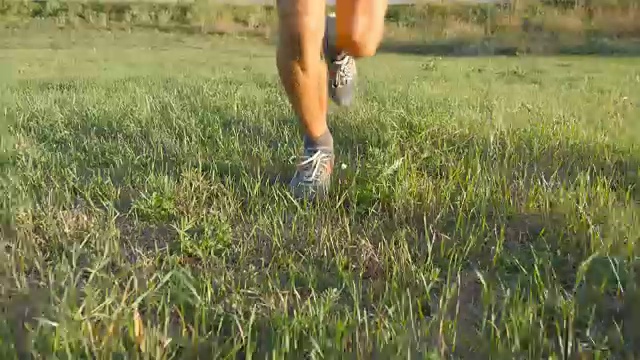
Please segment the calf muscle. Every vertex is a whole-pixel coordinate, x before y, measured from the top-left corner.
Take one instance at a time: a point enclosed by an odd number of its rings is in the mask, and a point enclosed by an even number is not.
[[[320,51],[324,34],[325,3],[321,0],[278,0],[278,11],[280,23],[279,34],[279,43],[277,53],[277,64],[279,75],[292,106],[307,135],[311,137],[318,137],[327,131],[326,114],[327,114],[326,65],[322,60]]]

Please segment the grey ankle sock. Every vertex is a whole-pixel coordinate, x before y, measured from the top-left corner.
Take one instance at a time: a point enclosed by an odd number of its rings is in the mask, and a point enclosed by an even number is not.
[[[305,134],[304,139],[304,145],[305,149],[317,149],[321,148],[326,149],[333,149],[333,138],[331,133],[328,129],[324,134],[316,138],[311,138]]]

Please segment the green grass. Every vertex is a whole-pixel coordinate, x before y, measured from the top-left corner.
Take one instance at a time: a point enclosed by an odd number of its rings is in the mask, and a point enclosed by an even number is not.
[[[259,358],[490,358],[559,358],[580,352],[596,359],[637,356],[640,330],[638,237],[640,233],[638,171],[640,164],[640,73],[636,59],[587,57],[439,58],[383,53],[359,63],[362,82],[359,100],[351,109],[332,108],[330,117],[339,163],[330,200],[308,209],[288,198],[286,185],[301,145],[300,133],[277,78],[273,47],[254,40],[141,32],[33,32],[11,37],[7,30],[0,37],[0,113],[3,124],[0,192],[2,257],[0,261],[0,359],[13,359],[32,353],[44,358]]]

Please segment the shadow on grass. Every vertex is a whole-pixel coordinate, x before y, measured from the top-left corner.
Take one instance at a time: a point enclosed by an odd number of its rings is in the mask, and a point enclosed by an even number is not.
[[[638,182],[640,157],[630,149],[621,148],[613,144],[594,144],[564,139],[550,139],[532,129],[521,130],[516,134],[506,132],[491,138],[467,131],[433,128],[423,141],[430,146],[409,145],[400,152],[413,161],[409,166],[423,177],[446,188],[447,195],[423,197],[419,192],[404,200],[395,192],[403,186],[394,186],[394,179],[381,186],[376,174],[356,180],[360,187],[347,205],[380,219],[389,235],[399,228],[415,229],[414,233],[405,237],[412,260],[418,264],[432,263],[447,269],[462,250],[467,258],[461,268],[485,270],[484,275],[506,286],[496,291],[522,291],[527,302],[536,303],[545,296],[532,276],[537,273],[550,288],[543,290],[576,296],[576,312],[572,322],[576,336],[583,341],[589,331],[616,331],[618,324],[626,315],[636,321],[626,321],[617,340],[608,340],[609,349],[616,353],[638,354],[640,347],[631,344],[636,343],[640,313],[635,310],[634,302],[638,292],[631,278],[618,284],[614,280],[617,270],[600,266],[586,279],[578,278],[580,269],[594,254],[594,248],[605,249],[613,256],[628,256],[627,239],[630,234],[621,235],[619,227],[607,221],[607,217],[634,202],[640,201]],[[337,133],[336,140],[340,147],[362,155],[363,161],[392,146],[393,139],[374,133],[370,128],[355,128]],[[474,329],[482,319],[477,302],[467,301],[459,304],[461,312],[469,315],[457,329]],[[545,325],[562,322],[565,315],[546,308],[545,303],[538,303]],[[540,192],[576,194],[565,198],[548,197],[546,208],[530,203]],[[482,286],[467,286],[459,298],[478,299],[482,298]],[[623,300],[612,295],[624,288],[630,295]],[[628,262],[621,266],[632,273],[634,265]],[[566,337],[550,327],[546,333]],[[497,309],[498,317],[514,316]],[[592,318],[592,311],[598,312],[594,323],[586,324]],[[599,293],[593,289],[604,285],[608,290]],[[477,195],[488,188],[492,189],[488,195]],[[603,336],[596,335],[597,341],[605,341]],[[578,292],[574,293],[576,283],[580,284]],[[597,205],[601,201],[611,205]]]
[[[303,300],[290,307],[304,310],[312,289],[316,291],[345,288],[357,283],[363,296],[359,303],[343,295],[341,300],[349,306],[361,306],[372,312],[399,304],[388,295],[389,286],[427,292],[434,309],[426,316],[413,309],[420,326],[431,326],[431,313],[441,312],[443,318],[452,319],[454,310],[435,307],[444,289],[426,289],[415,270],[429,265],[442,270],[461,268],[466,273],[458,274],[459,289],[453,298],[464,317],[457,320],[464,348],[477,350],[477,344],[483,342],[474,332],[483,318],[481,306],[484,293],[472,271],[479,269],[494,280],[495,301],[513,306],[512,310],[493,309],[503,333],[520,305],[512,295],[517,292],[535,311],[535,317],[546,325],[560,323],[564,314],[545,310],[544,292],[571,292],[580,266],[592,253],[593,227],[584,217],[551,207],[542,211],[525,210],[529,196],[540,191],[573,190],[586,197],[599,196],[591,191],[609,192],[614,205],[622,204],[626,193],[638,201],[637,176],[640,159],[630,151],[613,146],[552,139],[528,130],[517,133],[504,133],[492,138],[468,131],[435,128],[418,144],[408,131],[399,138],[377,133],[370,125],[350,129],[346,126],[335,137],[337,147],[359,153],[354,162],[380,164],[375,151],[383,152],[399,141],[404,155],[416,160],[409,165],[419,176],[446,187],[434,190],[443,194],[429,198],[422,192],[404,196],[394,182],[383,183],[379,174],[372,171],[346,177],[356,186],[337,188],[345,193],[347,208],[334,203],[320,209],[321,219],[301,219],[299,224],[292,224],[275,216],[272,221],[281,221],[282,231],[276,234],[248,235],[239,242],[249,260],[235,259],[221,265],[220,280],[230,273],[247,271],[248,275],[234,274],[235,287],[277,276],[284,271],[279,290],[294,290]],[[219,121],[223,122],[222,130],[233,134],[246,151],[234,152],[235,159],[209,158],[196,167],[189,156],[170,146],[159,145],[152,132],[126,134],[126,129],[83,122],[61,129],[72,143],[66,146],[58,139],[29,134],[47,151],[66,159],[70,169],[80,169],[78,182],[93,183],[102,166],[113,164],[113,158],[124,158],[121,167],[133,165],[143,147],[160,147],[162,156],[147,162],[138,162],[135,169],[110,168],[103,174],[116,184],[131,173],[165,176],[174,179],[186,170],[216,175],[224,186],[234,187],[238,197],[250,197],[248,191],[260,178],[268,186],[282,186],[285,170],[291,167],[283,161],[268,164],[268,157],[253,157],[251,150],[258,140],[270,137],[270,130],[220,110]],[[239,301],[224,315],[206,313],[211,324],[222,324],[223,331],[202,341],[211,345],[213,339],[223,342],[239,333],[234,330],[239,315],[249,317],[247,303]],[[598,325],[608,331],[617,326],[612,321],[624,314],[637,319],[630,297],[612,307],[613,297],[596,293],[601,312]],[[124,222],[121,235],[168,243],[177,236],[161,226],[154,229],[124,229],[138,225]],[[288,332],[287,313],[273,310],[271,314],[281,325],[273,325],[266,314],[257,320],[267,336],[277,337],[278,329]],[[315,238],[324,230],[335,231],[340,244],[324,245]],[[189,131],[206,133],[205,123],[194,129],[185,124],[183,128],[164,134],[172,140]],[[338,251],[342,258],[313,259],[314,250],[322,246],[328,254]],[[638,322],[633,321],[622,326],[625,337],[634,339]],[[328,322],[303,324],[315,330],[338,327]],[[230,224],[237,228],[253,224],[249,213],[241,222]],[[303,330],[291,337],[311,347]],[[486,181],[483,188],[470,190],[469,184],[479,179]],[[175,300],[181,307],[194,306],[184,296]],[[263,342],[258,348],[269,350],[269,339],[257,335]],[[558,328],[545,331],[548,338],[558,335]],[[130,154],[122,150],[124,144],[138,150]],[[599,214],[589,219],[597,224],[604,221]],[[590,325],[571,325],[581,332]],[[124,199],[130,203],[137,195],[133,192]],[[571,211],[579,211],[579,204],[566,206]],[[187,321],[195,323],[196,308]],[[588,313],[589,301],[579,314]],[[43,186],[39,191],[49,195],[49,189]],[[77,163],[82,159],[93,159],[91,163]],[[600,181],[601,188],[594,188],[595,181]],[[550,287],[540,289],[538,281]],[[131,207],[123,202],[122,211]],[[490,193],[476,194],[490,188]]]
[[[590,38],[586,40],[577,40],[572,43],[562,43],[550,39],[523,41],[526,45],[515,45],[513,41],[503,40],[497,37],[473,40],[462,38],[455,38],[421,42],[415,41],[386,41],[381,44],[379,52],[384,53],[453,57],[498,56],[541,55],[546,56],[563,55],[568,56],[572,55],[581,56],[591,55],[596,56],[619,56],[623,57],[634,56],[640,56],[640,41],[633,39],[622,39]]]

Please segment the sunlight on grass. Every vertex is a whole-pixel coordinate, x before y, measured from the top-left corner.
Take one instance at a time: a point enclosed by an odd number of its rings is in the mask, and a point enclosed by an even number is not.
[[[330,200],[307,210],[289,200],[285,184],[294,169],[289,159],[298,152],[302,140],[275,72],[274,48],[256,41],[139,32],[95,35],[72,41],[64,35],[27,35],[22,47],[1,50],[0,69],[11,68],[0,85],[5,123],[3,170],[1,235],[4,251],[0,260],[0,304],[6,321],[0,323],[0,354],[7,359],[26,354],[63,357],[146,356],[156,358],[214,358],[221,355],[267,357],[464,358],[559,358],[580,352],[601,359],[638,352],[637,244],[640,225],[637,188],[640,75],[635,58],[442,58],[386,54],[360,62],[362,95],[352,109],[332,109],[331,120],[340,165]],[[54,38],[58,50],[47,48]]]

